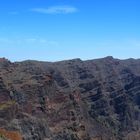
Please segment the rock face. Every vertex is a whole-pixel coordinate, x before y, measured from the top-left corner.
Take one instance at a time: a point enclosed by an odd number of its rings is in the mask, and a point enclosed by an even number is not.
[[[0,59],[0,140],[139,140],[140,138],[140,60],[129,59],[127,60],[120,60],[109,57],[105,57],[107,58],[86,61],[82,61],[79,59],[75,59],[67,61],[55,62],[54,63],[34,61],[28,61],[12,63],[4,58]]]

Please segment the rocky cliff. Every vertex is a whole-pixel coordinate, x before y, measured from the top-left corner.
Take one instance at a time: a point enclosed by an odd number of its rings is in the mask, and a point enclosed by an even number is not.
[[[79,59],[50,63],[51,62],[28,61],[18,62],[12,63],[6,59],[2,58],[0,60],[0,140],[139,140],[140,138],[140,60],[131,59],[125,60],[120,60],[109,57],[105,57],[107,58],[85,61]]]

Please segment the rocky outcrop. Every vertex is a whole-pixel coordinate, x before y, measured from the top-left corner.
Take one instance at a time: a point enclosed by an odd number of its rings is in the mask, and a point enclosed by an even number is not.
[[[120,60],[109,57],[105,57],[107,58],[86,61],[82,61],[79,59],[51,63],[47,62],[32,61],[28,61],[12,63],[4,58],[0,59],[0,139],[19,140],[23,139],[24,140],[139,140],[140,133],[140,60],[129,59],[127,60]]]

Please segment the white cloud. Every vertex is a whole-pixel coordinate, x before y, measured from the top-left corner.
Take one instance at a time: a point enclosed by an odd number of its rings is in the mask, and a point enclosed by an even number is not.
[[[70,6],[51,6],[53,7],[43,8],[37,8],[31,9],[31,11],[40,13],[45,14],[68,14],[77,12],[79,10],[77,8]]]

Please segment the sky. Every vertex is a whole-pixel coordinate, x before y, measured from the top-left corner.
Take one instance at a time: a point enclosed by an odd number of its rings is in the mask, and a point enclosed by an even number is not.
[[[0,0],[0,57],[5,57],[12,61],[20,61],[29,59],[45,61],[57,61],[76,58],[80,58],[83,60],[91,59],[100,58],[108,56],[112,56],[116,58],[124,59],[131,58],[140,58],[140,0]]]

